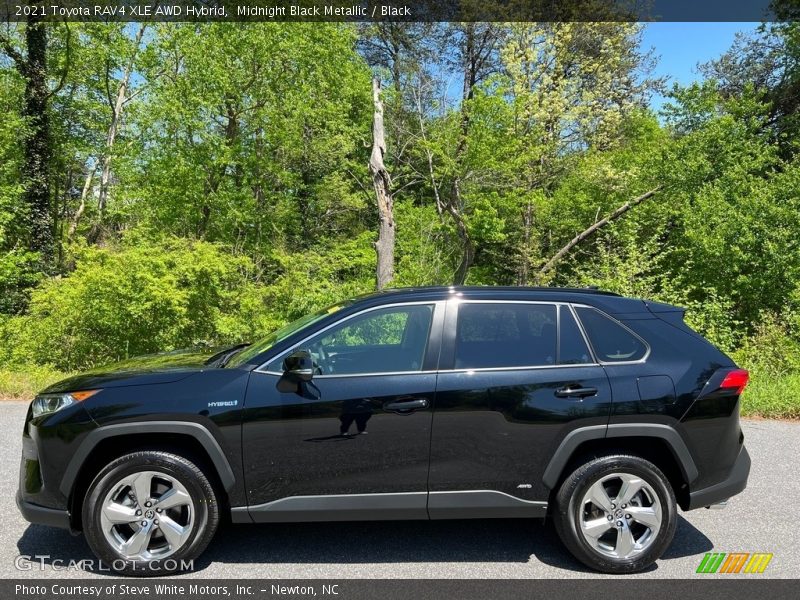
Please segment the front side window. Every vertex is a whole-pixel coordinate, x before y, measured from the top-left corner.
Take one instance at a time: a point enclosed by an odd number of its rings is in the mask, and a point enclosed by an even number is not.
[[[306,315],[282,327],[256,342],[246,347],[231,358],[226,365],[230,368],[234,368],[247,363],[259,355],[265,352],[283,340],[299,332],[304,328],[309,327],[323,318],[329,315],[339,311],[348,306],[352,302],[348,301],[341,303],[332,305],[320,311]]]
[[[555,365],[557,358],[557,325],[556,306],[547,304],[481,303],[464,303],[459,308],[456,341],[455,369],[462,369],[538,366]]]
[[[647,347],[641,339],[615,320],[605,315],[596,309],[587,307],[576,307],[576,311],[598,359],[603,362],[617,362],[634,361],[642,359],[647,351]]]
[[[420,371],[422,367],[431,324],[434,304],[398,306],[375,310],[356,316],[332,327],[303,343],[302,347],[313,354],[317,375],[338,375]],[[267,371],[282,372],[282,360],[278,359],[269,364]]]

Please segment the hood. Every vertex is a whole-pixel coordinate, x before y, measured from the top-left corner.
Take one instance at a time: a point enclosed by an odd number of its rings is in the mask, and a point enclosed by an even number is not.
[[[216,348],[193,348],[140,356],[95,368],[60,381],[44,389],[41,393],[59,393],[79,390],[175,382],[194,373],[209,368],[215,368],[215,362],[228,351],[229,346]]]

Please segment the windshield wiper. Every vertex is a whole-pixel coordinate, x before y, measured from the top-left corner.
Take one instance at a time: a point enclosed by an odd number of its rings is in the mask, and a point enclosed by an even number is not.
[[[250,346],[250,343],[241,343],[231,347],[227,350],[217,359],[216,363],[217,368],[224,368],[230,360],[235,355],[244,348]]]

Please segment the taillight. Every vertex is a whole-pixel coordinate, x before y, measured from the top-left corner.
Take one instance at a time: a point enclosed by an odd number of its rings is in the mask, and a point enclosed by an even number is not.
[[[749,378],[749,374],[747,370],[741,369],[737,369],[727,373],[724,379],[720,385],[721,389],[735,390],[736,394],[741,394],[748,382]]]

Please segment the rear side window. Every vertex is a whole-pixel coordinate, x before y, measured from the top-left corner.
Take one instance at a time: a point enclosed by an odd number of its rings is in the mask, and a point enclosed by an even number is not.
[[[557,339],[556,306],[547,304],[464,303],[459,308],[456,342],[456,369],[536,366],[556,365]]]
[[[634,361],[642,359],[647,352],[647,348],[643,341],[615,320],[592,308],[584,307],[576,307],[576,311],[586,333],[599,360],[605,362],[613,362]]]
[[[593,362],[590,351],[573,315],[569,307],[561,305],[560,308],[560,334],[559,357],[559,364],[587,364]]]

